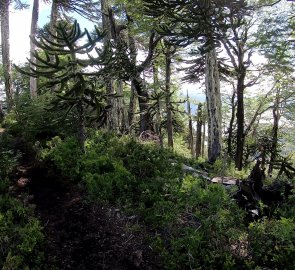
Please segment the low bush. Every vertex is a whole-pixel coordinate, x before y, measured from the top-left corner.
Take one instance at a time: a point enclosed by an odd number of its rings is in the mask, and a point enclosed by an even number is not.
[[[78,140],[74,137],[70,137],[63,140],[58,136],[54,136],[50,141],[47,141],[46,146],[39,151],[38,155],[41,160],[49,160],[53,161],[55,165],[62,173],[66,177],[68,177],[74,181],[80,180],[80,168],[79,164],[82,157],[82,152],[79,146]]]
[[[169,237],[159,238],[154,242],[154,246],[162,255],[165,261],[166,269],[180,269],[180,264],[182,269],[236,269],[236,258],[232,249],[232,243],[236,243],[244,230],[241,223],[243,219],[244,214],[231,199],[223,187],[219,185],[208,185],[202,180],[189,176],[184,178],[178,200],[175,205],[182,206],[174,222],[174,227],[170,231]]]
[[[40,269],[44,258],[43,254],[40,250],[43,240],[42,228],[39,222],[28,209],[23,207],[19,201],[7,195],[2,194],[0,197],[0,265],[1,269]]]
[[[266,219],[255,222],[250,224],[249,229],[249,241],[251,252],[252,257],[254,262],[258,265],[262,267],[269,267],[273,269],[294,269],[295,263],[295,225],[294,220],[283,218],[278,220],[270,219]]]

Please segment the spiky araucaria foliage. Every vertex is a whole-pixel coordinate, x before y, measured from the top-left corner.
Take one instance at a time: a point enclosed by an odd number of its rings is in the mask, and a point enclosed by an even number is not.
[[[39,87],[39,91],[44,90],[54,91],[57,98],[54,103],[54,109],[62,109],[65,111],[64,118],[75,108],[79,121],[78,139],[83,146],[85,134],[84,128],[85,108],[89,111],[96,111],[96,118],[99,122],[103,121],[106,109],[106,96],[102,89],[103,80],[103,76],[107,73],[103,64],[94,71],[90,71],[86,68],[91,64],[89,60],[89,55],[95,48],[98,54],[97,58],[104,64],[104,58],[108,54],[102,49],[97,49],[96,44],[103,38],[104,34],[95,27],[95,34],[90,34],[86,29],[82,32],[78,23],[75,21],[72,25],[63,21],[56,26],[56,35],[48,30],[46,34],[41,34],[40,38],[31,37],[32,41],[39,50],[32,53],[36,61],[27,60],[33,65],[29,73],[16,67],[19,71],[27,75],[39,78],[43,78],[45,82]],[[87,59],[81,59],[77,55],[88,55]]]

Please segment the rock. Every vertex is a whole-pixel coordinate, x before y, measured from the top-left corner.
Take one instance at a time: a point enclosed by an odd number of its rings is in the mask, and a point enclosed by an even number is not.
[[[28,178],[22,177],[18,180],[17,180],[16,184],[17,188],[22,189],[26,187],[30,181]]]

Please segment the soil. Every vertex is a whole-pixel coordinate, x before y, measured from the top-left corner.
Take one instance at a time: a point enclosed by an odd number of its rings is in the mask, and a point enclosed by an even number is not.
[[[22,174],[31,181],[26,188],[29,192],[31,200],[30,204],[35,204],[37,214],[43,224],[45,237],[44,249],[46,258],[46,264],[43,269],[77,269],[81,270],[110,269],[114,270],[133,269],[161,269],[158,257],[147,243],[147,237],[144,226],[139,224],[136,216],[129,217],[125,215],[118,209],[114,207],[87,202],[87,197],[83,190],[58,174],[54,170],[50,170],[44,165],[36,164],[21,170]]]

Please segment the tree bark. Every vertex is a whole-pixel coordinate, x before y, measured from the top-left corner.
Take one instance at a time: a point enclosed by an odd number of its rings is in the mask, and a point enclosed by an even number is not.
[[[272,141],[270,157],[270,162],[268,171],[268,175],[271,175],[273,170],[273,164],[275,161],[277,156],[278,150],[278,133],[279,127],[280,113],[279,108],[280,100],[280,96],[279,98],[280,92],[278,88],[277,90],[275,100],[275,102],[272,113],[273,113],[273,120],[272,137]]]
[[[167,44],[166,46],[165,59],[165,98],[167,117],[167,129],[168,143],[168,147],[174,148],[173,147],[173,116],[171,106],[171,93],[170,89],[171,85],[171,64],[172,60],[171,45]]]
[[[148,130],[153,130],[153,128],[151,116],[149,110],[149,95],[144,82],[142,78],[141,78],[139,74],[137,74],[132,80],[135,89],[138,96],[139,107],[140,113],[140,133],[141,133]]]
[[[205,79],[206,87],[206,95],[208,115],[208,161],[214,163],[221,153],[221,133],[222,129],[221,122],[222,124],[221,107],[220,84],[219,72],[217,62],[217,58],[214,46],[210,51],[206,53],[206,75]]]
[[[9,7],[10,1],[8,0],[2,0],[0,1],[1,23],[1,33],[2,55],[2,62],[3,66],[4,82],[8,111],[9,110],[13,107],[13,87],[12,83],[11,66],[10,54],[9,29]]]
[[[114,81],[112,78],[108,78],[106,82],[106,92],[109,96],[107,100],[108,106],[110,106],[110,108],[107,113],[106,120],[106,125],[108,130],[117,130],[117,132],[120,128],[118,122],[118,117],[116,114],[117,108],[116,104],[115,99],[113,96],[115,93]],[[111,20],[110,16],[112,16],[112,14],[110,10],[109,9],[109,5],[108,0],[101,0],[102,23],[102,27],[106,34],[104,38],[104,42],[105,46],[109,43],[112,38]]]
[[[32,15],[31,24],[31,30],[30,37],[33,38],[36,36],[37,32],[37,27],[39,12],[39,0],[34,0],[33,5]],[[37,79],[34,77],[30,77],[30,92],[31,98],[37,96]],[[34,63],[36,63],[36,59],[37,58],[33,57],[33,51],[34,53],[36,47],[34,43],[33,43],[31,38],[30,45],[30,61]],[[30,64],[30,68],[32,69],[36,69],[36,66],[32,64]]]
[[[197,119],[196,136],[196,145],[195,152],[196,158],[199,158],[201,154],[202,142],[202,130],[203,120],[202,105],[203,104],[199,103],[197,113]]]
[[[193,132],[192,119],[191,112],[190,99],[189,101],[188,90],[187,92],[187,108],[189,120],[188,124],[189,130],[189,148],[191,151],[191,155],[194,156],[194,147]]]
[[[56,34],[56,30],[55,27],[57,23],[58,17],[58,4],[57,0],[52,0],[51,10],[50,17],[50,30],[52,34]]]
[[[133,126],[135,113],[136,107],[136,90],[133,82],[131,82],[131,87],[130,91],[131,91],[130,95],[130,99],[128,113],[128,128],[130,134]]]
[[[130,55],[130,64],[134,69],[134,73],[131,77],[131,90],[135,90],[138,98],[140,117],[140,133],[149,130],[153,130],[152,120],[149,109],[150,108],[149,101],[150,97],[144,81],[141,77],[141,72],[145,69],[141,67],[140,68],[136,65],[137,51],[134,38],[130,32],[130,29],[128,29],[128,36]],[[133,101],[129,108],[129,120],[133,118],[135,109]],[[127,14],[128,22],[129,27],[133,22],[132,18]],[[147,64],[151,61],[151,57],[148,56],[144,62]],[[151,50],[151,48],[148,49]],[[151,52],[148,53],[151,54]]]
[[[123,82],[122,80],[118,80],[117,83],[117,91],[116,91],[118,96],[116,99],[116,107],[115,105],[117,118],[118,130],[123,134],[124,134],[127,128],[126,114],[124,102],[124,91]]]
[[[235,101],[236,93],[234,89],[234,91],[231,100],[231,107],[232,105],[231,112],[231,117],[228,130],[228,136],[227,143],[228,147],[227,148],[227,152],[229,157],[232,157],[232,152],[233,154],[232,147],[232,142],[233,130],[233,126],[235,118],[236,110],[236,105]]]
[[[202,149],[201,154],[204,159],[205,152],[205,148],[206,132],[206,117],[204,111],[205,113],[205,108],[203,111],[203,131],[202,138],[203,136],[202,143]]]
[[[235,161],[235,165],[238,170],[242,170],[243,164],[244,143],[245,139],[244,128],[244,91],[245,87],[244,82],[246,74],[246,70],[244,69],[242,64],[240,71],[240,73],[238,77],[237,86],[237,143]]]
[[[160,96],[158,96],[157,105],[156,117],[155,122],[155,130],[159,137],[160,141],[160,145],[163,146],[163,138],[161,125],[162,123],[162,117],[161,113],[162,109],[161,99]],[[158,95],[160,91],[159,87],[160,87],[159,83],[159,79],[158,74],[159,73],[158,68],[155,62],[153,62],[153,76],[154,92]]]

